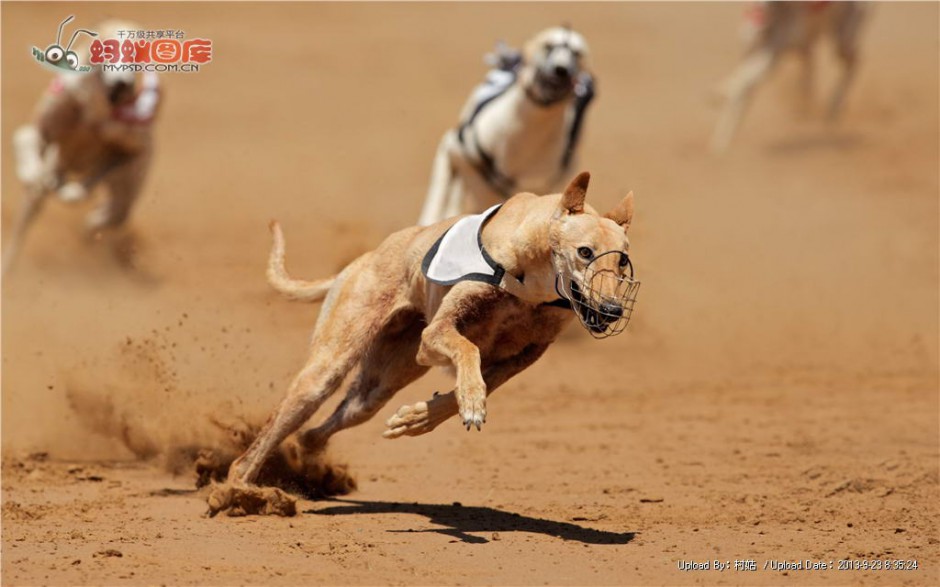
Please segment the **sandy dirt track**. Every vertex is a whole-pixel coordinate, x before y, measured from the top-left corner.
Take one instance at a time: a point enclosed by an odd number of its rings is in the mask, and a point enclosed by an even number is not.
[[[29,46],[48,44],[67,9],[83,27],[111,14],[214,39],[216,60],[197,74],[168,76],[155,168],[133,222],[139,241],[136,271],[119,270],[105,243],[85,243],[79,235],[83,210],[55,203],[48,207],[2,291],[2,582],[8,585],[175,584],[940,584],[938,441],[938,288],[940,4],[876,4],[866,33],[862,69],[838,128],[796,115],[793,101],[794,68],[787,63],[759,93],[731,154],[719,160],[704,152],[715,117],[706,91],[736,64],[741,5],[713,4],[70,4],[2,4],[2,228],[8,230],[22,195],[12,171],[11,134],[29,115],[50,74],[30,61]],[[634,321],[622,337],[597,342],[573,326],[538,363],[491,397],[484,432],[465,432],[455,420],[424,437],[383,441],[383,420],[399,406],[450,388],[446,375],[433,372],[398,395],[376,420],[337,436],[329,452],[358,478],[359,490],[339,500],[302,501],[296,518],[204,518],[205,499],[181,459],[188,448],[220,441],[209,416],[258,421],[273,408],[303,357],[318,308],[279,299],[263,281],[270,217],[284,224],[293,274],[324,277],[418,215],[437,141],[484,70],[480,58],[498,37],[517,44],[541,28],[564,21],[583,31],[592,47],[599,94],[586,126],[581,165],[594,174],[588,200],[603,211],[633,188],[638,208],[631,239],[642,286]],[[762,571],[765,560],[917,560],[918,570]],[[678,560],[756,560],[757,572],[681,572]],[[819,90],[827,89],[834,71],[824,53]]]

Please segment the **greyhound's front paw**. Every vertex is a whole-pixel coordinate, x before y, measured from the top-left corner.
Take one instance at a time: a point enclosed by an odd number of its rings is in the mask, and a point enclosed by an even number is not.
[[[26,160],[18,162],[16,169],[16,172],[21,182],[28,185],[39,184],[41,180],[43,170],[39,161]]]
[[[65,184],[58,191],[58,195],[61,200],[69,203],[81,201],[88,197],[88,193],[85,187],[79,182],[72,181]]]
[[[486,407],[485,409],[486,397],[485,388],[481,387],[466,391],[458,391],[458,412],[466,429],[470,430],[471,426],[475,426],[478,431],[481,430],[482,426],[486,419]]]

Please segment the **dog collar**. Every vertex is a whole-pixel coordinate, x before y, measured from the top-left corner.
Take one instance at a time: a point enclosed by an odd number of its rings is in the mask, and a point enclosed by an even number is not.
[[[145,125],[153,121],[161,97],[158,76],[154,73],[148,72],[143,75],[142,87],[136,94],[133,101],[127,104],[112,109],[112,117],[125,123]]]
[[[546,100],[539,97],[533,92],[530,86],[526,86],[524,90],[526,97],[538,106],[544,108],[549,107],[557,103],[568,99],[573,96],[577,105],[576,108],[584,109],[594,96],[594,84],[593,77],[588,71],[581,71],[575,79],[571,94],[566,94],[559,98],[552,100]]]
[[[527,98],[537,106],[543,108],[547,108],[567,99],[570,96],[566,95],[552,100],[545,100],[540,98],[532,92],[531,88],[527,86],[524,91]]]
[[[562,309],[571,310],[573,309],[571,302],[564,298],[560,297],[553,301],[549,302],[545,302],[540,305],[544,306],[562,308]]]
[[[546,301],[542,298],[533,298],[522,281],[506,271],[504,267],[490,256],[482,244],[482,229],[485,223],[498,212],[503,204],[496,204],[482,213],[463,217],[447,230],[434,244],[426,254],[422,262],[422,272],[428,281],[441,285],[450,286],[463,281],[475,281],[487,283],[499,288],[524,301],[540,305],[571,309],[570,301],[560,296],[557,300]]]
[[[47,92],[52,95],[58,95],[62,93],[65,89],[65,85],[60,77],[54,77],[47,88]]]

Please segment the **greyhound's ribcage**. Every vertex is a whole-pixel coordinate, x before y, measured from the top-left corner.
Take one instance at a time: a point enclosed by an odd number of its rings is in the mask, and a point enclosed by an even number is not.
[[[503,301],[491,304],[484,308],[480,308],[479,318],[472,323],[463,324],[462,333],[479,348],[483,365],[504,360],[517,355],[530,345],[548,343],[555,339],[562,328],[573,315],[570,311],[547,307],[541,307],[528,305],[514,298],[509,297]]]

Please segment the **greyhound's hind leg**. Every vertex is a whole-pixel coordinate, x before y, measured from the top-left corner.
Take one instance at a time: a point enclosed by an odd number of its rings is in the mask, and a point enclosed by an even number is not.
[[[16,130],[13,139],[14,153],[16,161],[16,174],[25,186],[25,193],[19,214],[11,232],[11,236],[3,250],[1,275],[6,275],[14,263],[23,242],[30,227],[41,210],[49,190],[57,188],[58,177],[55,172],[58,161],[57,148],[53,146],[46,147],[46,158],[43,157],[44,144],[38,129],[34,126],[28,125]]]
[[[799,55],[801,68],[797,91],[798,91],[796,107],[798,115],[804,118],[808,118],[813,111],[813,102],[815,82],[815,60],[812,46],[808,46],[801,51]]]
[[[295,514],[294,500],[278,489],[250,487],[258,478],[267,460],[283,441],[306,421],[339,386],[367,350],[369,342],[380,328],[388,310],[371,298],[358,279],[351,278],[339,282],[329,294],[327,304],[334,298],[336,303],[328,310],[331,314],[320,319],[312,344],[313,352],[308,362],[292,382],[285,398],[246,451],[230,467],[226,484],[214,487],[208,498],[210,516],[226,510],[231,515],[258,513]]]
[[[42,207],[46,197],[46,192],[40,188],[30,187],[26,191],[20,212],[12,230],[12,234],[3,251],[1,274],[5,276],[12,267],[28,231]]]
[[[364,283],[368,280],[361,262],[347,268],[357,273],[341,275],[326,299],[312,342],[312,353],[308,361],[292,382],[285,398],[246,452],[233,463],[227,480],[236,484],[251,484],[256,480],[267,459],[286,437],[297,430],[340,385],[349,371],[353,369],[366,351],[370,340],[382,326],[387,310],[377,303]]]
[[[323,449],[331,436],[344,429],[359,425],[372,417],[401,389],[427,372],[428,367],[417,364],[415,360],[424,326],[422,318],[409,311],[396,316],[369,346],[368,352],[361,362],[359,371],[344,399],[331,416],[320,425],[300,434],[300,444],[307,452],[316,453]]]
[[[431,179],[427,195],[417,225],[425,226],[433,224],[445,218],[444,211],[453,180],[453,172],[450,161],[449,151],[451,138],[449,132],[441,141],[433,163]]]

